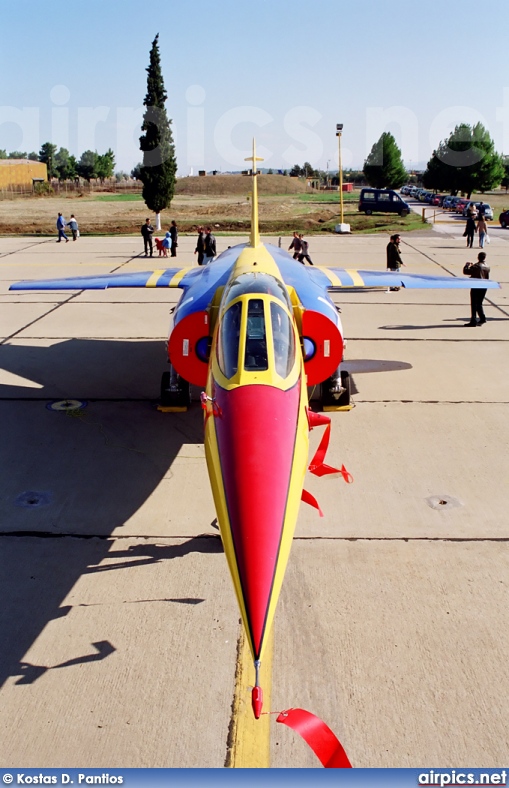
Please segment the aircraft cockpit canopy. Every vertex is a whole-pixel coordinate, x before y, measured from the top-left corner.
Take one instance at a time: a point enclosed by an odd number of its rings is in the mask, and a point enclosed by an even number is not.
[[[248,297],[234,303],[224,312],[219,330],[218,345],[218,362],[221,370],[227,379],[231,379],[240,369],[246,372],[265,372],[272,369],[282,378],[287,378],[294,366],[296,354],[295,336],[292,321],[286,309],[278,301],[282,300],[278,290],[276,298],[265,298]],[[269,276],[268,280],[278,281]],[[245,295],[245,289],[240,294]]]
[[[251,272],[239,275],[230,282],[223,298],[223,303],[226,305],[242,295],[253,293],[267,294],[272,296],[283,302],[291,313],[292,307],[288,293],[284,285],[273,276],[265,273]]]

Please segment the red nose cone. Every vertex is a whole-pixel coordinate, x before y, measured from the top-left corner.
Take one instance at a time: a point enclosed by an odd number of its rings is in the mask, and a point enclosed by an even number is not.
[[[217,387],[215,394],[220,413],[215,422],[222,473],[233,543],[249,626],[256,659],[260,654],[284,522],[294,454],[300,395],[300,384],[285,392],[275,387],[263,385],[249,385],[226,391]]]

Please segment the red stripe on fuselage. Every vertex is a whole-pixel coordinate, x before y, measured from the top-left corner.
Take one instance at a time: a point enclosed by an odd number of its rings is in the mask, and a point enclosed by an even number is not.
[[[260,651],[278,556],[293,462],[299,408],[300,382],[287,391],[265,385],[246,385],[227,391],[216,386],[214,394],[221,411],[215,423],[224,487],[239,575],[256,656]]]

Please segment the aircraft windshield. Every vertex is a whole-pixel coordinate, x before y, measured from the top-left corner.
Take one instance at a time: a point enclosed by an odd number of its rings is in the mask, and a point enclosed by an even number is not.
[[[252,293],[258,293],[271,295],[284,303],[290,312],[292,311],[292,306],[286,289],[283,284],[270,274],[252,272],[239,275],[229,285],[225,298],[225,304],[229,303],[239,296]]]
[[[270,306],[273,338],[276,370],[277,374],[284,378],[288,376],[294,365],[295,361],[295,345],[294,334],[289,316],[279,304],[271,302]]]
[[[240,337],[240,331],[242,311],[242,302],[237,302],[230,307],[225,313],[222,320],[218,340],[218,362],[221,370],[227,379],[231,378],[236,374],[238,367],[238,361]]]
[[[251,299],[248,304],[248,309],[246,339],[244,365],[245,370],[252,371],[260,371],[268,369],[268,359],[266,335],[264,311],[264,303],[262,299]]]

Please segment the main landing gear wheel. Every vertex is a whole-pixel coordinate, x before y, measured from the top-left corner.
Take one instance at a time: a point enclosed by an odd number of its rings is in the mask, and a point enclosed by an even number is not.
[[[159,409],[164,411],[175,412],[179,412],[186,411],[190,404],[190,384],[185,380],[171,371],[167,371],[163,373],[161,380],[161,392]]]
[[[351,380],[348,372],[345,370],[341,372],[341,386],[338,385],[339,381],[336,377],[331,377],[322,383],[321,402],[321,409],[325,411],[347,410],[351,409]]]

